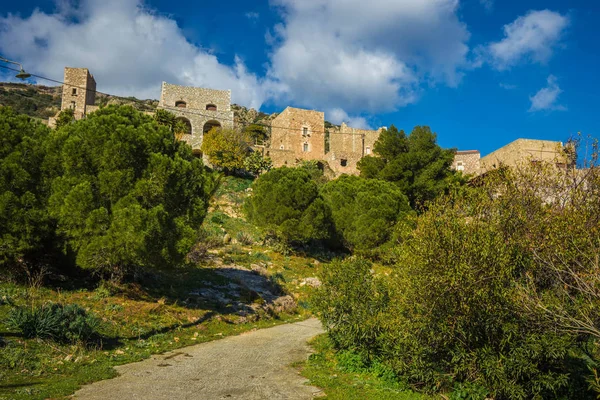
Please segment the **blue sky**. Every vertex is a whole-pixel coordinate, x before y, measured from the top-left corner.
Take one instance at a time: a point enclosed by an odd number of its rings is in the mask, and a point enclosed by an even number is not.
[[[88,67],[94,74],[101,92],[158,99],[161,81],[232,90],[233,101],[269,112],[280,111],[287,105],[323,110],[329,121],[363,127],[395,126],[409,131],[414,125],[429,125],[437,133],[441,146],[480,150],[484,155],[520,137],[564,141],[578,132],[599,137],[600,121],[595,112],[600,108],[600,2],[585,0],[394,0],[301,0],[221,1],[123,0],[39,1],[23,0],[16,2],[3,1],[0,10],[0,54],[23,63],[29,71],[61,80],[63,66]]]

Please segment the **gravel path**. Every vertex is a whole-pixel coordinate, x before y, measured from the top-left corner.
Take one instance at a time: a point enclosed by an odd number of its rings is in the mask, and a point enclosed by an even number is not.
[[[84,387],[75,394],[76,399],[86,400],[103,399],[168,399],[172,400],[187,399],[287,399],[291,400],[310,399],[321,393],[318,388],[306,385],[306,381],[290,364],[307,358],[311,351],[306,341],[323,332],[320,322],[314,318],[300,322],[276,326],[189,347],[153,357],[145,361],[116,367],[121,376],[110,380],[101,381]]]

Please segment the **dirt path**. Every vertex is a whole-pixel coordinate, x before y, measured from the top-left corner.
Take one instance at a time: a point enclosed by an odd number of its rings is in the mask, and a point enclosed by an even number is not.
[[[297,373],[289,364],[306,359],[310,352],[307,340],[323,332],[320,322],[316,318],[296,323],[276,326],[185,348],[169,353],[158,355],[142,362],[116,367],[121,376],[110,380],[101,381],[84,387],[75,394],[76,399],[86,400],[101,399],[168,399],[172,400],[187,399],[287,399],[291,400],[310,399],[319,394],[319,389],[306,385],[306,380]]]

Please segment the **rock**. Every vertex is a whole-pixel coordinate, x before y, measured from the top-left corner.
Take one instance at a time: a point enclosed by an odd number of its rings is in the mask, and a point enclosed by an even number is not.
[[[309,277],[304,279],[303,280],[301,284],[302,285],[307,285],[311,287],[317,287],[321,286],[321,282],[318,278],[314,277]]]
[[[223,238],[223,242],[224,244],[228,244],[230,243],[232,239],[230,235],[228,233],[226,234],[225,234]]]
[[[275,312],[279,313],[283,312],[290,313],[294,312],[297,308],[297,305],[295,301],[291,296],[287,295],[288,296],[283,296],[276,299],[273,303]]]

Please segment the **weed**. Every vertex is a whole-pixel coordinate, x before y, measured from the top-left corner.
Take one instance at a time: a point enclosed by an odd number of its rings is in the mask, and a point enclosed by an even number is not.
[[[16,307],[9,314],[7,322],[9,327],[21,331],[26,338],[47,338],[62,343],[67,343],[86,342],[96,334],[99,324],[99,320],[94,316],[89,314],[82,308],[76,304],[66,305],[51,303],[34,308]]]
[[[261,252],[255,252],[251,254],[252,259],[256,261],[262,261],[267,262],[271,261],[271,258],[267,255]]]
[[[248,246],[253,244],[253,238],[247,233],[243,231],[241,231],[237,233],[236,238],[238,242],[242,245],[244,245]]]
[[[124,307],[118,304],[107,304],[105,308],[105,311],[114,312],[119,312],[123,311]]]

